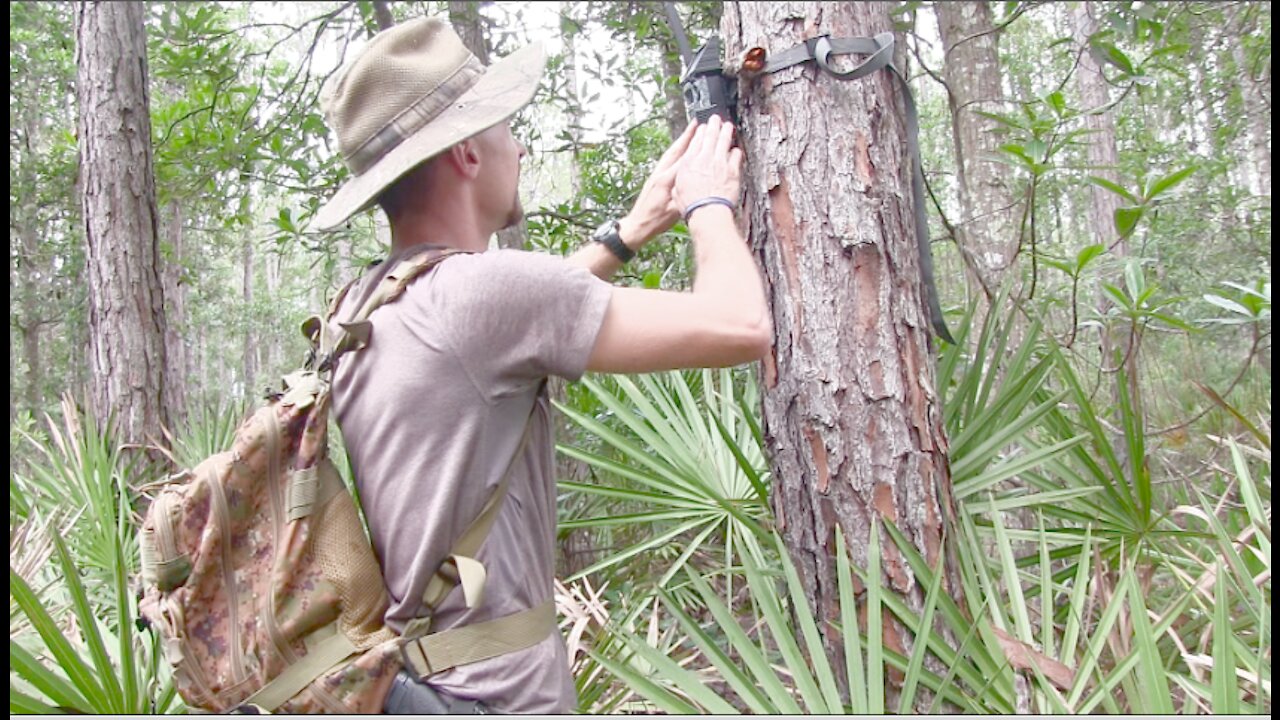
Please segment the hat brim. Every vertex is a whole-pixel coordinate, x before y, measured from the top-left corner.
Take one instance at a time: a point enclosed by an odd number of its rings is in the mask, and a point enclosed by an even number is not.
[[[327,231],[337,228],[353,215],[369,207],[384,190],[416,166],[454,145],[508,119],[532,100],[545,67],[546,56],[540,44],[534,43],[510,54],[489,66],[476,84],[425,126],[410,136],[361,174],[351,177],[317,213],[308,226],[308,231]]]

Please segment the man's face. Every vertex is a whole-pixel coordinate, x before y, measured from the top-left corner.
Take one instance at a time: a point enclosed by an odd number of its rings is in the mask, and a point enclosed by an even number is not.
[[[527,152],[526,148],[516,140],[511,132],[509,122],[504,122],[489,129],[477,136],[477,143],[482,152],[482,200],[487,201],[486,209],[502,220],[501,228],[510,227],[519,223],[524,216],[518,190],[520,163]]]

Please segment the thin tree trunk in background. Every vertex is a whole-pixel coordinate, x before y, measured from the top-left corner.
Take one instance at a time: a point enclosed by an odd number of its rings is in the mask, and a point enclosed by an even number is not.
[[[265,344],[263,362],[263,368],[274,385],[288,369],[283,367],[281,342],[274,341]],[[281,264],[280,253],[272,251],[267,253],[264,264],[266,287],[268,297],[278,298],[282,283]]]
[[[834,540],[836,527],[842,528],[855,563],[865,567],[868,541],[875,517],[895,523],[932,566],[941,561],[944,509],[950,506],[946,440],[934,373],[915,236],[905,124],[898,87],[886,71],[855,81],[841,81],[804,65],[759,78],[741,97],[742,146],[749,161],[744,178],[750,242],[764,268],[775,331],[775,347],[763,366],[763,425],[774,485],[775,515],[837,668],[842,655]],[[889,3],[781,2],[725,4],[721,27],[728,58],[756,45],[777,53],[815,36],[871,36],[892,28]],[[921,585],[884,533],[884,582],[919,607],[924,599]],[[887,645],[909,654],[910,638],[886,616],[882,621]]]
[[[384,31],[394,27],[395,21],[388,4],[385,0],[374,0],[373,5],[374,13],[379,31]]]
[[[448,5],[449,20],[467,48],[483,63],[487,65],[490,61],[489,45],[479,2],[456,0],[449,0]],[[502,248],[523,249],[526,244],[527,235],[526,226],[523,219],[517,224],[497,231],[497,245]]]
[[[40,340],[43,321],[41,307],[43,298],[47,303],[47,288],[41,289],[42,277],[39,259],[38,219],[35,189],[38,182],[35,171],[39,126],[36,115],[41,107],[39,85],[35,84],[35,97],[27,99],[20,105],[22,114],[22,137],[19,182],[21,187],[29,188],[19,205],[16,227],[19,244],[21,273],[15,285],[14,262],[11,256],[11,298],[16,294],[21,310],[20,320],[16,323],[22,339],[22,356],[26,371],[22,393],[26,409],[38,417],[43,401]],[[13,371],[11,363],[11,407],[13,404]],[[11,218],[15,208],[11,205]],[[11,234],[15,223],[11,222]]]
[[[1006,167],[991,159],[1001,142],[995,132],[997,122],[979,114],[1005,112],[1005,101],[998,52],[999,33],[995,31],[990,3],[985,2],[936,2],[934,7],[945,51],[943,68],[952,120],[960,206],[959,240],[978,262],[987,287],[996,288],[1013,260],[1017,245],[1018,220],[1013,192]]]
[[[1076,73],[1077,87],[1085,113],[1084,125],[1090,132],[1083,140],[1087,145],[1088,172],[1122,186],[1126,184],[1117,173],[1118,155],[1114,114],[1110,108],[1103,110],[1110,102],[1108,87],[1100,67],[1088,49],[1088,39],[1098,28],[1094,3],[1086,1],[1074,4],[1071,10],[1071,21],[1074,38],[1081,51],[1079,63]],[[1141,395],[1138,374],[1138,354],[1128,325],[1116,325],[1103,328],[1100,339],[1101,363],[1107,367],[1123,366],[1135,417],[1142,417]],[[1115,213],[1121,206],[1120,196],[1104,188],[1091,186],[1087,212],[1091,241],[1105,245],[1115,258],[1122,259],[1128,256],[1127,242],[1119,236],[1115,221]],[[1118,436],[1113,439],[1113,446],[1119,458],[1129,457],[1124,437]],[[1112,304],[1100,290],[1096,297],[1096,308],[1100,314],[1105,314]],[[1118,414],[1120,406],[1117,386],[1113,408]],[[1105,278],[1104,282],[1114,282],[1114,278]]]
[[[1124,186],[1117,172],[1118,157],[1114,116],[1111,109],[1099,111],[1110,102],[1108,87],[1099,65],[1087,49],[1089,36],[1097,30],[1097,22],[1092,15],[1092,2],[1080,2],[1072,5],[1071,19],[1076,42],[1082,48],[1076,78],[1082,106],[1086,112],[1084,123],[1089,132],[1082,141],[1087,144],[1088,172]],[[1118,241],[1114,222],[1115,212],[1121,205],[1121,198],[1113,192],[1097,186],[1091,186],[1088,216],[1093,241],[1107,245],[1117,255],[1125,255],[1125,244]]]
[[[251,233],[246,233],[242,253],[242,296],[246,320],[243,332],[242,371],[246,397],[253,398],[257,393],[257,352],[256,313],[254,309],[254,247]]]
[[[475,1],[455,0],[449,0],[448,5],[449,20],[462,40],[465,47],[473,53],[482,64],[489,64],[489,48],[480,11],[480,3]]]
[[[584,114],[579,89],[579,62],[577,53],[578,45],[577,39],[579,32],[566,33],[564,38],[566,58],[565,66],[567,90],[570,96],[570,100],[567,115],[566,129],[570,139],[572,157],[571,176],[571,195],[577,197],[581,191],[582,185],[581,159],[582,151],[583,118]],[[572,12],[572,5],[562,7],[564,12]],[[571,16],[570,21],[580,28],[581,26],[576,19]]]
[[[79,2],[75,5],[78,123],[83,220],[88,256],[89,350],[92,373],[92,412],[100,423],[113,415],[124,442],[141,444],[162,437],[160,428],[170,425],[163,372],[166,365],[164,299],[158,258],[156,198],[151,143],[144,18],[145,5],[135,2]]]
[[[1269,98],[1265,97],[1255,81],[1242,44],[1237,37],[1232,44],[1233,57],[1238,69],[1237,74],[1243,98],[1247,122],[1248,154],[1253,175],[1256,181],[1252,190],[1255,195],[1269,197],[1271,193],[1271,153],[1269,141],[1271,115]],[[1266,86],[1269,86],[1270,64],[1265,69]]]
[[[659,50],[661,54],[663,74],[663,93],[665,101],[665,117],[670,136],[674,140],[683,132],[688,122],[688,113],[679,81],[684,71],[682,58],[664,9],[655,2],[651,7],[654,14],[654,22],[667,28],[667,32],[658,34],[661,39]]]
[[[181,202],[172,199],[167,205],[162,222],[163,234],[169,247],[170,258],[162,265],[162,275],[166,314],[165,346],[166,350],[165,385],[167,390],[171,421],[179,428],[187,421],[189,409],[188,396],[188,384],[190,380],[190,359],[184,336],[188,320],[186,310],[187,285],[184,281],[183,228],[184,219]]]

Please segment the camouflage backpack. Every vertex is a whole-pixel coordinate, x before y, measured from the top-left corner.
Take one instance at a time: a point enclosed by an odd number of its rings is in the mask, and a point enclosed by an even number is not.
[[[430,616],[411,621],[399,637],[383,623],[388,600],[376,556],[365,534],[353,502],[328,454],[329,381],[336,359],[369,343],[371,312],[398,297],[408,285],[451,253],[432,251],[382,265],[369,279],[353,317],[335,334],[318,315],[302,325],[314,349],[305,369],[284,377],[284,392],[273,396],[238,428],[231,449],[206,459],[159,491],[146,513],[141,532],[143,579],[140,615],[162,637],[165,658],[172,666],[177,689],[190,708],[215,712],[243,709],[302,713],[378,713],[398,671],[406,665],[422,676],[532,646],[554,630],[554,609],[550,603],[484,623],[430,633]],[[469,607],[479,602],[485,570],[473,559],[505,497],[510,465],[499,486],[428,585],[423,604],[429,610],[461,584]],[[335,298],[328,315],[332,319],[353,282]]]

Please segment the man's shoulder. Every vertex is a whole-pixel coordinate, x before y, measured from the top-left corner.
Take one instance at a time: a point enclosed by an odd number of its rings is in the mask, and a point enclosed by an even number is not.
[[[499,249],[481,253],[463,254],[449,259],[436,270],[440,290],[455,296],[490,296],[493,291],[516,291],[528,288],[530,283],[554,283],[561,279],[567,280],[574,277],[580,269],[567,262],[564,258],[546,253],[507,249]]]

